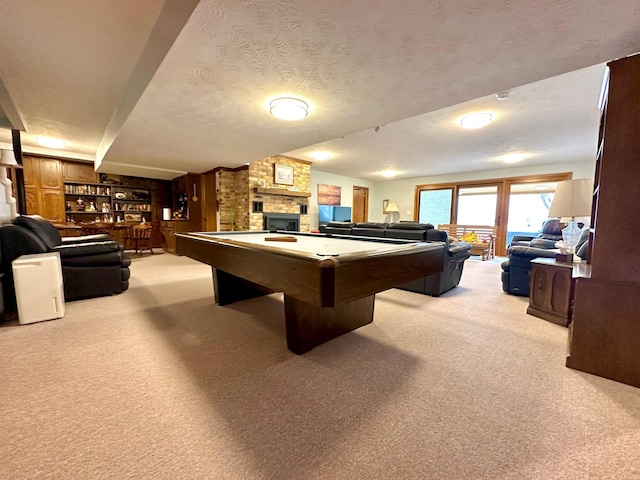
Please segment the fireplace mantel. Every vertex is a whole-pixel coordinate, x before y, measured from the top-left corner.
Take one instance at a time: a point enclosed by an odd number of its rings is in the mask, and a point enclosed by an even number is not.
[[[286,189],[272,188],[256,187],[253,189],[255,194],[259,194],[278,195],[283,196],[306,197],[310,197],[312,193],[308,192],[295,191]]]

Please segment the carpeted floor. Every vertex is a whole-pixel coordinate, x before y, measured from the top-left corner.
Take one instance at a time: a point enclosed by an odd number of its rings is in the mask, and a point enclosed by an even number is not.
[[[0,324],[0,438],[3,444],[0,466],[1,479],[381,479],[640,479],[640,390],[564,367],[567,329],[526,314],[527,300],[501,292],[499,261],[467,260],[461,286],[437,299],[394,289],[376,295],[375,322],[323,345],[300,357],[286,348],[282,294],[276,294],[223,307],[214,305],[210,267],[166,253],[133,258],[131,288],[121,295],[68,303],[65,318],[31,325]]]

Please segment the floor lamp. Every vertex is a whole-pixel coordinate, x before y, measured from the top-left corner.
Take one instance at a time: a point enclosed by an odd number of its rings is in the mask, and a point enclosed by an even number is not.
[[[582,234],[582,230],[576,221],[574,217],[587,217],[591,215],[591,207],[593,195],[593,181],[589,179],[578,179],[572,180],[562,181],[557,184],[554,196],[549,212],[549,217],[569,217],[570,219],[566,228],[562,230],[563,241],[569,249],[568,253],[573,254]]]
[[[16,200],[13,196],[12,182],[7,175],[7,168],[22,168],[16,161],[13,151],[4,149],[0,150],[0,224],[11,223],[14,218],[17,217],[17,213]]]

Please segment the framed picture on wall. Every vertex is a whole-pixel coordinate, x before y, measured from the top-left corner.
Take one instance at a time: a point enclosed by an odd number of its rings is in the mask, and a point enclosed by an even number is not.
[[[389,200],[388,199],[384,199],[383,202],[383,214],[388,214],[387,208],[389,204]]]
[[[293,166],[289,166],[280,164],[274,164],[274,183],[278,184],[293,185],[294,183],[294,171]]]
[[[341,205],[341,187],[332,185],[322,184],[318,184],[318,205]]]

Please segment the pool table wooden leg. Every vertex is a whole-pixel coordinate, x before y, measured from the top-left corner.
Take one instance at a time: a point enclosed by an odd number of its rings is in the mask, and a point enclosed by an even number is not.
[[[215,300],[217,304],[222,306],[240,301],[274,293],[271,289],[212,267]]]
[[[354,330],[373,321],[374,301],[374,295],[369,296],[330,308],[326,307],[319,307],[284,294],[287,342],[288,348],[296,354],[302,354],[323,343],[350,331]]]

